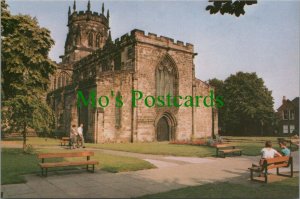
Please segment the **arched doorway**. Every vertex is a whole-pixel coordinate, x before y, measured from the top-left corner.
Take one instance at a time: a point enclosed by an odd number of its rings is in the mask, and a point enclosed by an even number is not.
[[[164,117],[161,117],[157,124],[157,141],[169,141],[170,139],[170,128],[166,117],[162,116]]]

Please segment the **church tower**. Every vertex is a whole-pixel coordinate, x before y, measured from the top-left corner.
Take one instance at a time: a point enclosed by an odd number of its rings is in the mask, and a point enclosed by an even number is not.
[[[75,0],[74,1],[72,13],[70,6],[68,13],[68,32],[65,44],[65,54],[61,56],[63,64],[71,64],[76,61],[77,61],[91,53],[96,50],[103,47],[109,35],[109,9],[105,16],[105,12],[104,3],[102,4],[102,8],[101,13],[93,12],[91,10],[91,4],[89,0],[87,4],[87,11],[76,11],[76,4]]]

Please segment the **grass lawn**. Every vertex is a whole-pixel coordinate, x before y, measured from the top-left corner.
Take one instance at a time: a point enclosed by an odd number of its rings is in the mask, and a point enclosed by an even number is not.
[[[214,147],[185,145],[170,144],[167,142],[153,142],[151,143],[117,143],[95,144],[87,144],[87,146],[92,147],[106,149],[122,151],[150,154],[164,155],[183,156],[189,156],[202,157],[215,156],[216,151]],[[238,147],[239,148],[243,149],[243,155],[256,156],[260,155],[260,151],[264,146],[264,141],[271,140],[273,143],[273,147],[277,150],[279,150],[279,146],[278,146],[276,137],[227,137],[225,138],[230,139],[230,143]]]
[[[98,144],[86,143],[86,147],[106,149],[131,152],[148,154],[165,155],[181,156],[200,157],[204,157],[215,156],[215,148],[206,146],[179,145],[175,144],[170,144],[167,142],[154,142],[150,143],[112,143]],[[271,140],[275,149],[279,150],[277,142],[277,137],[239,137],[228,136],[224,137],[226,141],[230,141],[230,143],[242,149],[244,155],[256,156],[259,155],[261,150],[264,146],[264,142],[267,140]],[[27,143],[33,145],[34,149],[35,148],[55,146],[60,146],[60,139],[46,138],[29,137]],[[8,143],[16,144],[22,146],[22,140],[18,140],[16,141],[2,141],[5,145]]]
[[[19,183],[26,182],[22,174],[39,173],[40,171],[38,164],[39,160],[37,159],[36,154],[23,154],[22,149],[10,148],[2,148],[2,157],[1,166],[2,180],[1,184],[8,184]],[[101,169],[109,172],[113,172],[132,171],[146,169],[155,168],[152,164],[146,161],[137,158],[120,156],[101,153],[99,152],[95,152],[95,156],[90,159],[94,160],[98,160],[99,164],[95,169]],[[66,150],[62,149],[37,149],[36,152],[66,152]],[[49,172],[56,170],[70,169],[70,166],[65,168],[57,168],[49,169]],[[57,159],[54,161],[61,161],[64,159]],[[67,158],[64,160],[72,160],[72,158]],[[79,150],[75,150],[78,152]],[[75,158],[78,160],[79,158]]]
[[[96,144],[85,144],[89,147],[99,148],[106,149],[114,150],[131,152],[149,154],[165,155],[182,156],[189,156],[204,157],[213,156],[215,153],[215,149],[211,147],[205,146],[180,145],[174,144],[170,144],[167,142],[153,142],[151,143],[118,143]]]
[[[267,184],[253,184],[249,185],[235,184],[226,182],[220,183],[214,183],[184,188],[170,191],[151,195],[147,195],[139,198],[272,198],[272,199],[276,198],[280,199],[285,198],[299,198],[299,177],[294,177],[296,178],[291,178],[278,182],[271,183]]]
[[[244,155],[255,156],[260,155],[260,152],[263,147],[264,147],[265,143],[265,141],[272,141],[273,147],[275,149],[279,151],[280,151],[280,149],[278,143],[277,137],[244,137],[227,136],[223,137],[226,138],[223,140],[229,140],[230,142],[230,144],[232,144],[239,147],[239,148],[243,149],[243,153]],[[294,146],[292,150],[296,150]]]

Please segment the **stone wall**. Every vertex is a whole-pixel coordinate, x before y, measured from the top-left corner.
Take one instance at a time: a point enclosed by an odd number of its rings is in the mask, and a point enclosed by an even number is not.
[[[132,107],[132,90],[138,90],[143,92],[144,98],[149,95],[156,96],[157,92],[156,72],[158,67],[166,60],[176,69],[175,95],[195,97],[197,95],[208,96],[211,88],[205,83],[195,78],[193,59],[195,55],[193,45],[184,43],[180,41],[174,42],[174,40],[163,36],[158,37],[157,35],[150,33],[146,35],[143,31],[138,30],[134,30],[129,34],[125,34],[113,43],[109,43],[101,50],[96,51],[75,63],[74,68],[72,89],[63,88],[52,93],[52,103],[55,102],[54,108],[58,114],[62,114],[62,128],[68,131],[72,123],[77,125],[84,123],[84,132],[88,141],[97,142],[149,142],[157,140],[157,126],[158,122],[161,117],[167,117],[169,122],[170,128],[171,139],[182,140],[188,140],[212,135],[212,108],[204,107],[202,103],[199,108],[187,107],[182,106],[178,108],[174,107],[154,107],[150,108],[145,105],[143,100],[138,101],[136,109]],[[76,106],[77,91],[82,90],[87,98],[94,88],[97,94],[96,99],[102,96],[108,96],[110,103],[108,107],[104,108],[96,107],[98,108],[89,107],[78,110]],[[118,92],[120,92],[124,104],[120,110],[121,119],[120,126],[116,123],[116,115],[115,98]],[[217,131],[217,117],[215,113],[214,120],[215,134]],[[116,65],[116,59],[119,55],[120,67]]]

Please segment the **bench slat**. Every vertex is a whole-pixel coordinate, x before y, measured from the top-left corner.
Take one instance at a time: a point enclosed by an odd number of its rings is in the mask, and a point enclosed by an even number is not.
[[[225,150],[221,150],[219,151],[225,153],[238,152],[243,150],[241,149],[226,149]]]
[[[89,165],[97,165],[100,163],[97,161],[83,161],[79,162],[63,162],[47,163],[39,163],[40,167],[45,168],[57,167],[72,166]]]
[[[227,144],[219,144],[214,147],[219,148],[221,148],[234,147],[233,145]]]
[[[76,157],[81,157],[94,156],[94,152],[88,151],[85,151],[83,152],[66,153],[50,153],[38,154],[38,158],[40,159],[45,158],[59,158]]]
[[[283,167],[287,167],[288,165],[288,163],[282,163],[280,164],[273,164],[267,167],[267,169],[279,168]]]
[[[267,164],[277,163],[289,161],[289,158],[291,157],[287,156],[283,156],[281,157],[277,157],[265,160],[267,161]]]

